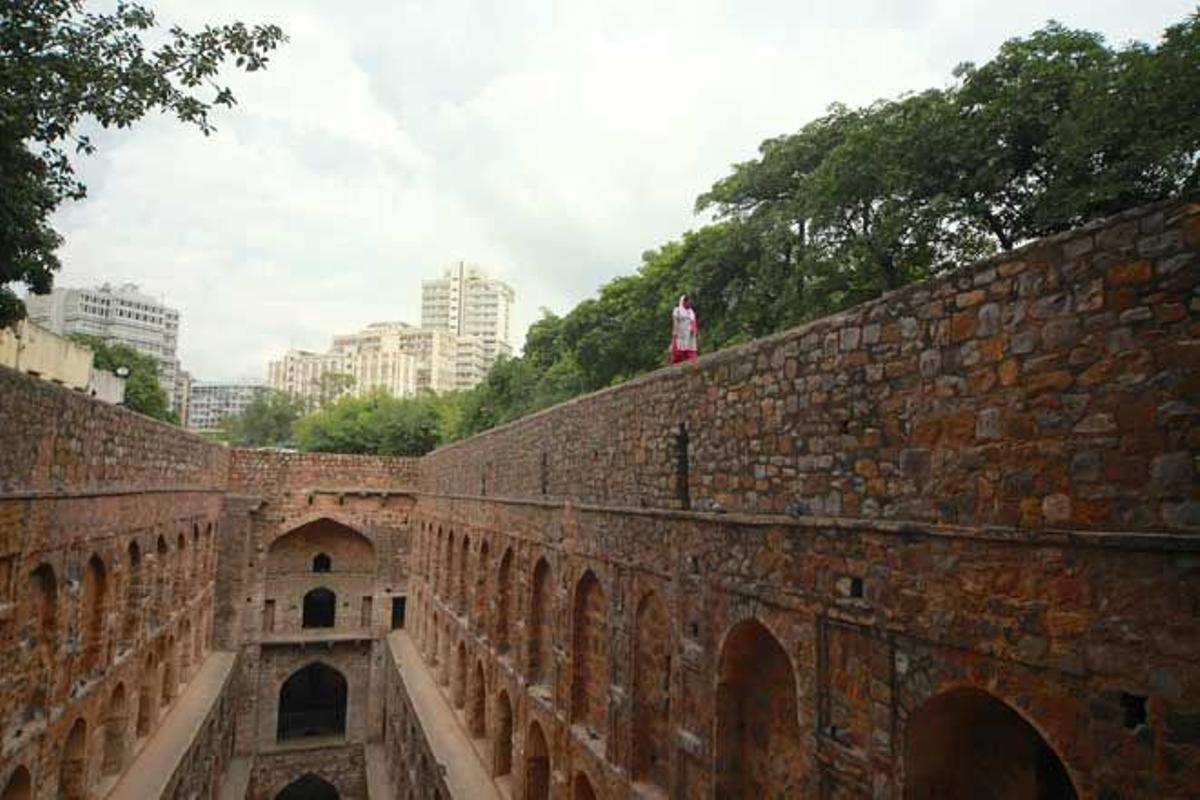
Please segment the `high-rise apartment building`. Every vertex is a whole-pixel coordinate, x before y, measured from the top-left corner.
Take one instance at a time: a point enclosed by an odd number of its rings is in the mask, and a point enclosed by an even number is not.
[[[238,383],[191,382],[188,405],[188,415],[185,423],[188,430],[201,431],[214,431],[219,430],[222,420],[239,415],[258,397],[268,389],[260,384]]]
[[[177,347],[180,321],[178,311],[139,291],[137,285],[130,283],[113,286],[107,283],[95,288],[55,288],[49,295],[30,295],[25,302],[30,319],[56,333],[66,336],[78,334],[93,335],[108,344],[124,344],[157,360],[159,365],[159,381],[172,407],[178,409],[177,374],[179,370]]]
[[[511,319],[515,293],[507,283],[489,276],[482,268],[461,261],[444,270],[441,278],[422,281],[421,327],[446,330],[461,338],[478,338],[482,360],[478,360],[474,346],[464,345],[460,351],[464,360],[456,368],[458,389],[476,385],[500,355],[512,355]]]
[[[268,386],[319,406],[343,394],[362,395],[380,388],[397,397],[406,397],[425,391],[442,392],[456,388],[457,338],[447,331],[418,328],[399,322],[373,323],[358,332],[335,336],[329,352],[290,350],[281,359],[271,362],[268,369]],[[345,382],[335,376],[347,376]]]

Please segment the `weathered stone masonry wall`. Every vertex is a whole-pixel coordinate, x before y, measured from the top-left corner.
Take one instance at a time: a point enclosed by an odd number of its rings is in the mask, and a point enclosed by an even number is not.
[[[436,452],[422,462],[423,489],[431,492],[553,498],[635,507],[681,507],[679,456],[681,424],[686,431],[687,492],[692,508],[781,512],[798,500],[808,514],[988,525],[1113,530],[1179,530],[1200,528],[1200,504],[1191,455],[1200,443],[1197,408],[1200,335],[1197,319],[1197,250],[1200,246],[1200,205],[1168,204],[1122,215],[904,289],[830,318],[583,398]]]
[[[408,589],[409,518],[415,503],[412,492],[417,480],[417,460],[270,451],[233,450],[231,458],[224,528],[237,533],[222,544],[230,553],[222,563],[222,593],[231,599],[217,606],[230,643],[241,651],[240,669],[246,690],[239,698],[238,750],[253,760],[250,798],[269,798],[306,771],[331,783],[347,798],[365,798],[364,745],[380,739],[385,725],[386,647],[384,637],[390,628],[392,598],[404,596]],[[302,739],[277,740],[281,685],[298,671],[314,662],[333,669],[347,682],[345,736],[311,743]],[[304,596],[314,589],[334,591],[336,619],[332,628],[302,628]],[[329,572],[314,572],[313,561],[317,553],[330,557]]]
[[[1169,204],[1125,214],[905,290],[826,320],[565,404],[424,458],[415,522],[413,634],[429,665],[471,728],[481,723],[494,753],[490,767],[521,796],[673,796],[895,797],[970,792],[951,762],[963,756],[1016,798],[1069,781],[1081,798],[1188,797],[1200,783],[1200,560],[1200,485],[1196,478],[1200,378],[1200,206]],[[507,702],[513,724],[495,721]],[[739,740],[737,729],[770,733]]]
[[[3,749],[0,755],[0,787],[26,773],[35,798],[81,797],[86,789],[107,790],[145,745],[211,648],[212,592],[221,506],[227,466],[227,451],[174,428],[5,369],[0,369],[0,706],[3,710]]]

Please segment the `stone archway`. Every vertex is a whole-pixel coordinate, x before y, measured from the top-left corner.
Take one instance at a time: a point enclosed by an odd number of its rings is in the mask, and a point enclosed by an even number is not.
[[[340,794],[332,784],[320,777],[311,773],[306,773],[289,784],[275,795],[274,800],[339,800]]]
[[[89,675],[97,673],[105,664],[105,622],[108,598],[108,571],[102,559],[97,555],[91,555],[85,568],[83,594],[83,640],[82,665],[84,674]]]
[[[59,776],[59,800],[84,800],[89,783],[87,773],[86,757],[87,753],[87,722],[81,717],[75,721],[64,744]]]
[[[751,618],[734,625],[726,637],[719,660],[719,682],[717,687],[715,784],[717,798],[788,797],[798,795],[800,775],[794,773],[795,765],[803,762],[794,670],[784,648],[765,626]]]
[[[582,772],[578,772],[573,782],[572,795],[573,800],[596,800],[596,794],[588,777]]]
[[[607,724],[608,666],[607,615],[608,611],[605,593],[594,573],[588,569],[580,579],[576,589],[573,613],[572,686],[571,719],[572,723],[582,723],[594,736],[605,736]]]
[[[904,797],[908,800],[937,800],[954,797],[984,797],[990,800],[1017,800],[1022,797],[1040,800],[1074,800],[1077,795],[1065,767],[1053,749],[1030,723],[1008,705],[982,689],[958,688],[937,695],[923,703],[909,718],[905,747],[905,782]]]
[[[276,741],[285,741],[294,739],[345,736],[348,690],[346,678],[337,670],[321,662],[313,662],[295,671],[280,687]]]
[[[553,590],[550,566],[545,559],[541,557],[534,567],[532,581],[528,651],[529,677],[530,682],[536,684],[547,684],[550,680],[553,659],[552,650]]]
[[[335,627],[336,619],[336,596],[334,592],[324,587],[318,587],[309,591],[304,595],[302,603],[302,628],[330,628]]]
[[[497,581],[496,598],[495,633],[497,650],[502,655],[508,652],[510,648],[510,608],[512,593],[513,552],[509,547],[504,553],[500,564]]]
[[[113,776],[119,774],[124,767],[125,761],[128,720],[128,703],[124,683],[119,683],[112,693],[105,712],[102,772],[104,776]]]
[[[483,738],[487,736],[486,708],[486,687],[483,667],[481,661],[477,661],[472,676],[469,686],[469,701],[467,705],[467,719],[469,732],[472,738]]]
[[[496,707],[496,740],[493,763],[493,773],[496,777],[509,775],[512,770],[513,724],[513,717],[512,706],[506,691],[501,690],[497,696]]]
[[[548,746],[540,725],[534,720],[529,727],[524,749],[525,771],[525,800],[549,800],[551,767]]]
[[[32,800],[32,781],[29,771],[23,766],[18,766],[9,777],[0,796],[0,800]]]
[[[650,783],[664,789],[668,786],[669,732],[671,668],[671,628],[666,609],[656,593],[648,592],[643,598],[636,612],[633,682],[633,776],[635,780]]]

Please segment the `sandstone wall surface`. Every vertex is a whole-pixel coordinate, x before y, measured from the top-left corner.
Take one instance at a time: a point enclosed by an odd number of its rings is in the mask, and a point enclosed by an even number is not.
[[[576,400],[437,451],[422,461],[422,489],[430,493],[559,498],[609,505],[775,512],[1018,527],[1140,531],[1200,529],[1200,495],[1192,455],[1200,444],[1196,398],[1200,393],[1200,300],[1197,295],[1200,205],[1175,202],[1129,212],[909,287],[814,323]]]

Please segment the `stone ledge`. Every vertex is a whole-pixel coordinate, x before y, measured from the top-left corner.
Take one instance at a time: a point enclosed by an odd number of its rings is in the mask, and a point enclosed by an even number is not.
[[[238,655],[231,652],[214,652],[207,658],[176,703],[168,712],[157,730],[122,775],[105,800],[141,800],[163,796],[175,773],[194,744],[197,735],[228,686]]]
[[[405,689],[434,758],[444,770],[444,779],[452,797],[472,798],[472,800],[501,800],[502,795],[490,777],[475,748],[455,713],[446,703],[420,657],[410,637],[404,631],[395,631],[388,636],[389,649]]]
[[[790,527],[798,529],[845,529],[871,532],[903,538],[935,537],[1038,546],[1082,547],[1155,552],[1200,552],[1200,531],[1153,532],[1101,531],[1050,528],[1024,529],[994,525],[962,526],[917,521],[812,515],[795,517],[784,514],[735,512],[731,513],[577,503],[569,500],[426,492],[413,493],[423,498],[544,508],[550,510],[614,514],[747,527]]]

